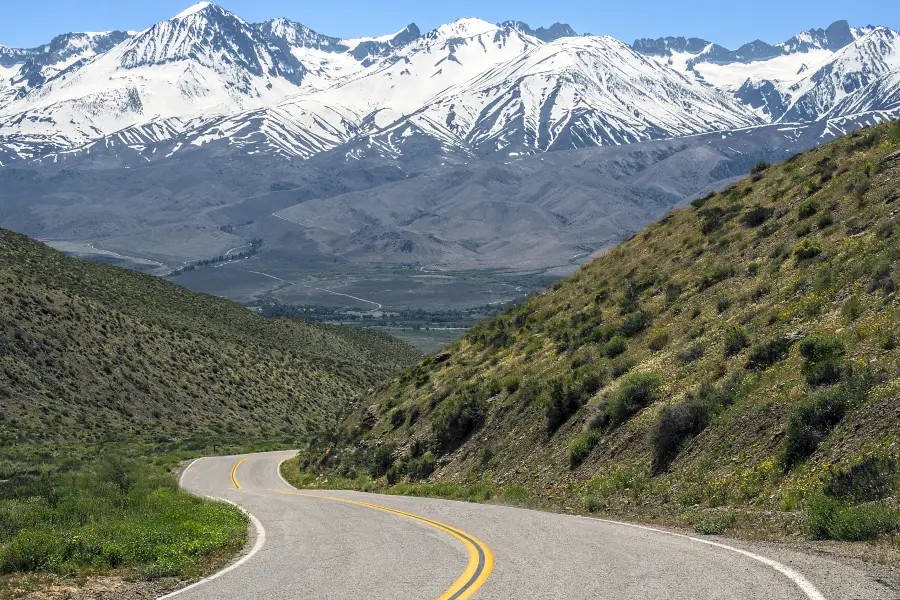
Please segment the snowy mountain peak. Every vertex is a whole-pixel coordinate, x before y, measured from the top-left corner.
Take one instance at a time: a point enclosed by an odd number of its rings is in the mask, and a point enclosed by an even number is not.
[[[169,20],[182,19],[200,12],[210,7],[215,5],[211,2],[204,1],[195,4],[189,7],[183,11],[173,17]]]
[[[488,22],[477,18],[461,18],[451,23],[443,25],[428,33],[426,36],[435,39],[464,38],[474,37],[486,33],[492,33],[500,29],[497,25]]]

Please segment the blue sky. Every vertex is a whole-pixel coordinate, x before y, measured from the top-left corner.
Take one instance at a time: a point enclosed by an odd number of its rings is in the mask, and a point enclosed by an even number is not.
[[[732,3],[715,0],[678,1],[672,0],[630,0],[626,2],[601,0],[411,0],[388,1],[368,0],[303,1],[290,0],[227,0],[219,3],[250,22],[275,17],[286,17],[305,24],[322,33],[346,38],[391,33],[414,21],[425,31],[460,17],[477,17],[493,22],[509,19],[523,20],[534,27],[559,21],[569,23],[578,31],[611,35],[629,43],[638,37],[677,35],[702,37],[733,48],[756,37],[771,43],[783,41],[797,32],[813,27],[825,27],[836,19],[847,19],[852,25],[879,24],[900,29],[900,0],[853,2],[845,0],[760,0]],[[0,0],[0,44],[15,47],[29,47],[44,43],[57,34],[72,31],[99,31],[113,29],[139,30],[177,14],[194,0]]]

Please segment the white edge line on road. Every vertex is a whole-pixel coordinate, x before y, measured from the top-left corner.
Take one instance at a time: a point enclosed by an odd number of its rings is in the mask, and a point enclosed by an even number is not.
[[[580,518],[625,526],[681,538],[731,551],[740,554],[757,561],[781,573],[793,583],[811,600],[827,600],[825,596],[807,579],[800,573],[778,562],[755,553],[718,542],[637,524],[592,517],[580,516]]]
[[[256,538],[253,546],[249,552],[237,561],[210,576],[199,580],[185,587],[160,597],[156,600],[163,600],[174,597],[207,583],[220,577],[243,565],[262,549],[266,540],[266,532],[260,521],[252,514],[235,503],[226,499],[209,496],[202,496],[208,499],[227,503],[237,508],[247,515],[254,527],[256,534]],[[188,467],[183,471],[179,481],[179,486],[182,487],[184,477],[188,470],[197,462],[202,459],[198,458],[188,465]]]

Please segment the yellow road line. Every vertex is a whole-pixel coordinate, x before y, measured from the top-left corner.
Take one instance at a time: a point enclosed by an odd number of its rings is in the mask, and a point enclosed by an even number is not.
[[[374,504],[343,498],[271,489],[267,491],[283,494],[336,501],[365,507],[405,517],[430,526],[449,534],[461,541],[467,548],[469,552],[469,562],[465,572],[436,600],[465,600],[471,598],[479,588],[483,586],[492,572],[494,564],[494,557],[489,547],[478,539],[462,530],[453,527],[418,515]]]
[[[240,489],[241,487],[236,477],[237,470],[240,465],[250,457],[245,457],[238,460],[234,465],[231,470],[230,476],[232,484],[235,488]]]

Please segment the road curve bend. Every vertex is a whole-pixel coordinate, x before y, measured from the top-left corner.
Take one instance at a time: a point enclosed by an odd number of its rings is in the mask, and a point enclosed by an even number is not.
[[[184,471],[180,484],[190,492],[231,502],[250,513],[254,525],[252,549],[215,576],[163,597],[181,600],[296,599],[334,600],[367,598],[372,600],[557,599],[648,600],[693,599],[748,600],[886,600],[900,598],[900,585],[878,580],[845,563],[783,549],[775,545],[757,545],[718,538],[700,538],[642,526],[509,507],[342,491],[299,491],[280,478],[278,467],[292,452],[277,452],[198,459]]]

